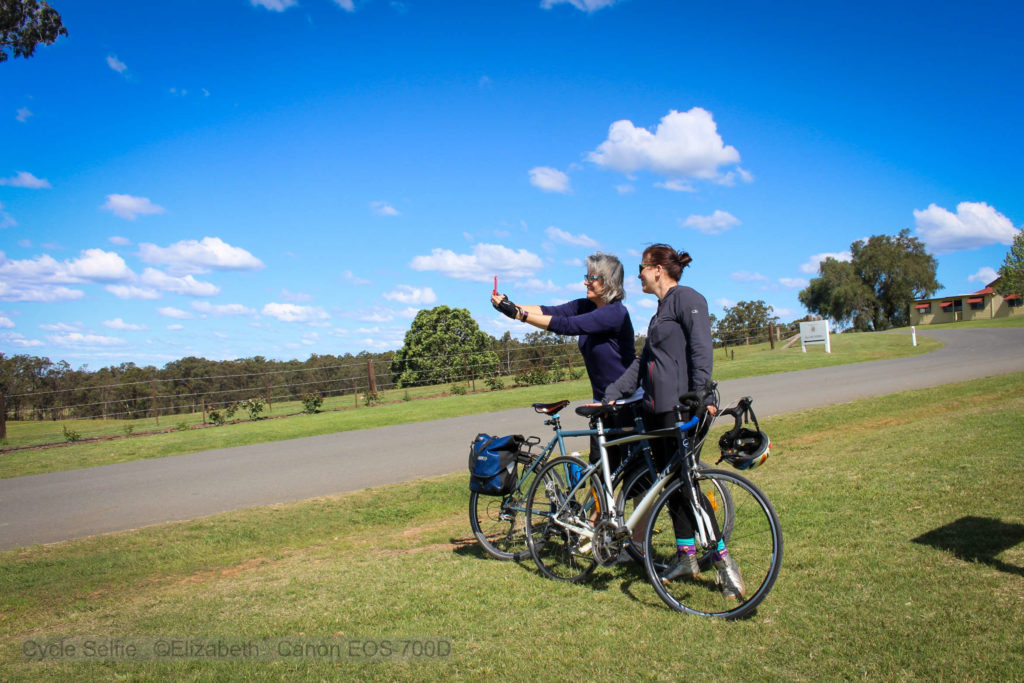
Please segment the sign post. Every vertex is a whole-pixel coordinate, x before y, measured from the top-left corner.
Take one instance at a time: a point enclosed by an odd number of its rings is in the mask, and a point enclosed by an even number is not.
[[[807,352],[806,345],[811,344],[824,344],[826,353],[830,353],[830,332],[828,320],[820,320],[822,321],[800,322],[801,350],[805,353]]]

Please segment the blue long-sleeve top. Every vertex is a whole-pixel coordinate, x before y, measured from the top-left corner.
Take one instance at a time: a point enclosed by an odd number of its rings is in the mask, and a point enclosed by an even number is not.
[[[594,397],[599,400],[604,398],[606,387],[620,376],[636,357],[634,346],[634,331],[628,311],[621,300],[599,307],[586,298],[573,300],[557,306],[541,306],[542,313],[552,317],[547,329],[558,334],[578,336],[578,343],[591,384]]]

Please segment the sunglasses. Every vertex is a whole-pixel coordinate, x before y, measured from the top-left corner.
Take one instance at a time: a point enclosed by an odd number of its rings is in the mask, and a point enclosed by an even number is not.
[[[592,283],[602,278],[600,275],[594,275],[587,273],[583,278],[586,283]]]
[[[642,274],[645,269],[649,267],[656,267],[659,265],[657,264],[650,264],[640,263],[639,265],[638,274]]]

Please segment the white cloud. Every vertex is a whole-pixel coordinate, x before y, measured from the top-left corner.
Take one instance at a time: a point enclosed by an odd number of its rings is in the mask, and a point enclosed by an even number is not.
[[[643,169],[672,178],[695,178],[714,180],[722,178],[719,167],[739,163],[740,155],[733,146],[725,146],[710,112],[696,106],[687,112],[671,111],[662,119],[654,133],[636,126],[629,120],[616,121],[610,127],[608,137],[595,151],[589,153],[588,159],[597,165],[629,174]]]
[[[541,0],[541,8],[548,9],[560,4],[568,4],[584,12],[591,13],[614,4],[618,0]]]
[[[84,334],[75,332],[59,335],[47,335],[47,338],[53,343],[65,346],[117,346],[125,344],[125,341],[120,338],[89,334]]]
[[[33,347],[42,346],[43,342],[32,339],[28,339],[19,333],[2,333],[0,336],[0,340],[5,344],[15,345],[25,347]]]
[[[683,226],[692,228],[709,235],[715,235],[723,233],[731,228],[741,224],[739,220],[731,214],[725,211],[719,210],[715,210],[712,215],[707,216],[693,215],[690,216],[682,222]]]
[[[827,258],[832,258],[838,261],[848,262],[852,260],[852,254],[849,250],[844,252],[829,252],[812,255],[808,261],[800,266],[800,271],[804,273],[813,274],[817,274],[821,263]]]
[[[185,296],[200,297],[208,297],[218,295],[221,289],[211,283],[196,280],[192,275],[181,277],[172,276],[153,268],[146,268],[140,278],[141,283],[152,288]]]
[[[630,184],[620,184],[615,187],[616,191],[621,195],[630,194],[635,192],[635,187]]]
[[[409,265],[414,269],[420,271],[438,271],[452,278],[481,282],[486,282],[495,275],[513,277],[528,277],[544,266],[540,257],[524,249],[516,251],[503,246],[482,243],[473,246],[473,254],[456,254],[450,250],[438,248],[433,249],[430,255],[415,256]]]
[[[429,305],[437,302],[437,297],[431,287],[420,288],[416,288],[406,285],[399,285],[395,289],[388,293],[383,294],[384,298],[389,300],[411,305]]]
[[[250,0],[251,5],[262,7],[271,11],[282,12],[297,4],[297,0]]]
[[[563,172],[553,168],[543,166],[534,168],[529,171],[531,184],[546,192],[565,193],[571,192],[569,176]]]
[[[372,284],[371,281],[361,278],[357,276],[350,270],[346,270],[343,274],[344,279],[356,285],[367,285]]]
[[[119,317],[111,320],[103,321],[103,325],[116,330],[136,331],[149,329],[144,325],[126,323],[122,318]]]
[[[111,243],[120,246],[127,246],[131,244],[131,240],[128,238],[120,236],[112,236],[107,239]]]
[[[265,305],[262,310],[263,314],[274,318],[283,322],[315,322],[331,318],[321,307],[301,306],[295,304],[271,302]]]
[[[987,285],[989,283],[993,281],[998,277],[998,273],[995,269],[986,266],[981,268],[975,273],[967,278],[967,282],[976,282]]]
[[[191,313],[172,307],[162,307],[157,309],[157,312],[162,316],[177,319],[186,320],[191,319],[194,317]]]
[[[355,10],[354,4],[353,0],[333,0],[333,2],[343,9],[349,12],[354,12]]]
[[[696,188],[688,181],[683,180],[676,178],[674,178],[663,182],[655,182],[655,187],[677,192],[696,192]]]
[[[31,173],[23,171],[18,171],[15,176],[8,178],[0,178],[0,185],[30,189],[47,189],[52,187],[50,183],[45,179],[38,178]]]
[[[916,225],[916,232],[932,251],[939,254],[962,250],[970,250],[997,243],[1010,245],[1019,231],[1008,218],[984,202],[961,202],[957,207],[956,215],[932,203],[926,210],[914,210]]]
[[[33,114],[28,108],[22,107],[17,110],[16,120],[23,123],[27,121]]]
[[[79,258],[60,262],[48,255],[43,255],[30,260],[10,260],[0,251],[0,300],[30,302],[51,302],[74,300],[85,295],[82,291],[62,286],[72,284],[113,282],[130,280],[135,276],[118,254],[98,249],[83,250]]]
[[[306,303],[312,300],[312,296],[306,293],[294,292],[283,288],[279,296],[284,301],[292,303]]]
[[[127,65],[123,62],[113,55],[107,55],[106,61],[109,67],[118,73],[123,74],[127,69]]]
[[[170,324],[166,326],[166,329],[172,331],[176,331],[183,330],[184,326],[180,324]]]
[[[530,292],[553,293],[563,292],[563,288],[553,283],[550,279],[545,281],[535,278],[530,278],[521,285],[520,289]]]
[[[577,246],[594,247],[600,246],[597,242],[585,234],[573,235],[554,226],[551,226],[546,229],[545,233],[549,239],[554,242]]]
[[[4,229],[18,225],[17,221],[9,214],[3,210],[3,205],[4,204],[0,203],[0,229]]]
[[[740,282],[764,282],[768,279],[763,275],[759,273],[746,271],[739,271],[731,274],[730,278],[735,281]]]
[[[731,308],[737,304],[733,301],[727,298],[722,297],[715,299],[714,304],[724,309]]]
[[[138,299],[151,300],[161,298],[161,293],[155,289],[149,288],[143,288],[132,285],[108,285],[105,289],[118,298],[123,299]]]
[[[804,288],[809,285],[809,281],[802,278],[779,278],[778,282],[784,286],[790,288]]]
[[[371,210],[374,214],[382,216],[396,216],[401,215],[399,211],[386,202],[382,201],[375,201],[370,203]]]
[[[9,329],[15,327],[15,324],[8,317],[4,316],[0,316],[0,328],[4,328]]]
[[[140,215],[162,214],[167,210],[163,207],[155,204],[145,197],[136,197],[125,194],[108,194],[106,203],[101,206],[102,209],[107,210],[126,220],[134,220]]]
[[[173,274],[204,273],[211,269],[220,270],[256,270],[264,267],[262,261],[243,248],[231,246],[217,237],[204,237],[201,241],[191,240],[180,241],[167,247],[161,247],[148,243],[140,244],[139,256],[145,262],[158,265],[166,265]]]
[[[201,313],[218,317],[228,316],[249,315],[255,315],[256,311],[241,304],[233,304],[215,305],[205,301],[192,302],[191,307],[195,310]]]

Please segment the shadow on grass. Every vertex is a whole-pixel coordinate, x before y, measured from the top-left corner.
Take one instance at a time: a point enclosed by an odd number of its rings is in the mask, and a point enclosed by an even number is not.
[[[1024,542],[1024,525],[1004,522],[994,519],[975,517],[963,517],[951,523],[928,532],[911,541],[951,552],[960,559],[971,562],[981,562],[1003,572],[1024,576],[1024,568],[998,560],[996,556],[1013,547]]]

